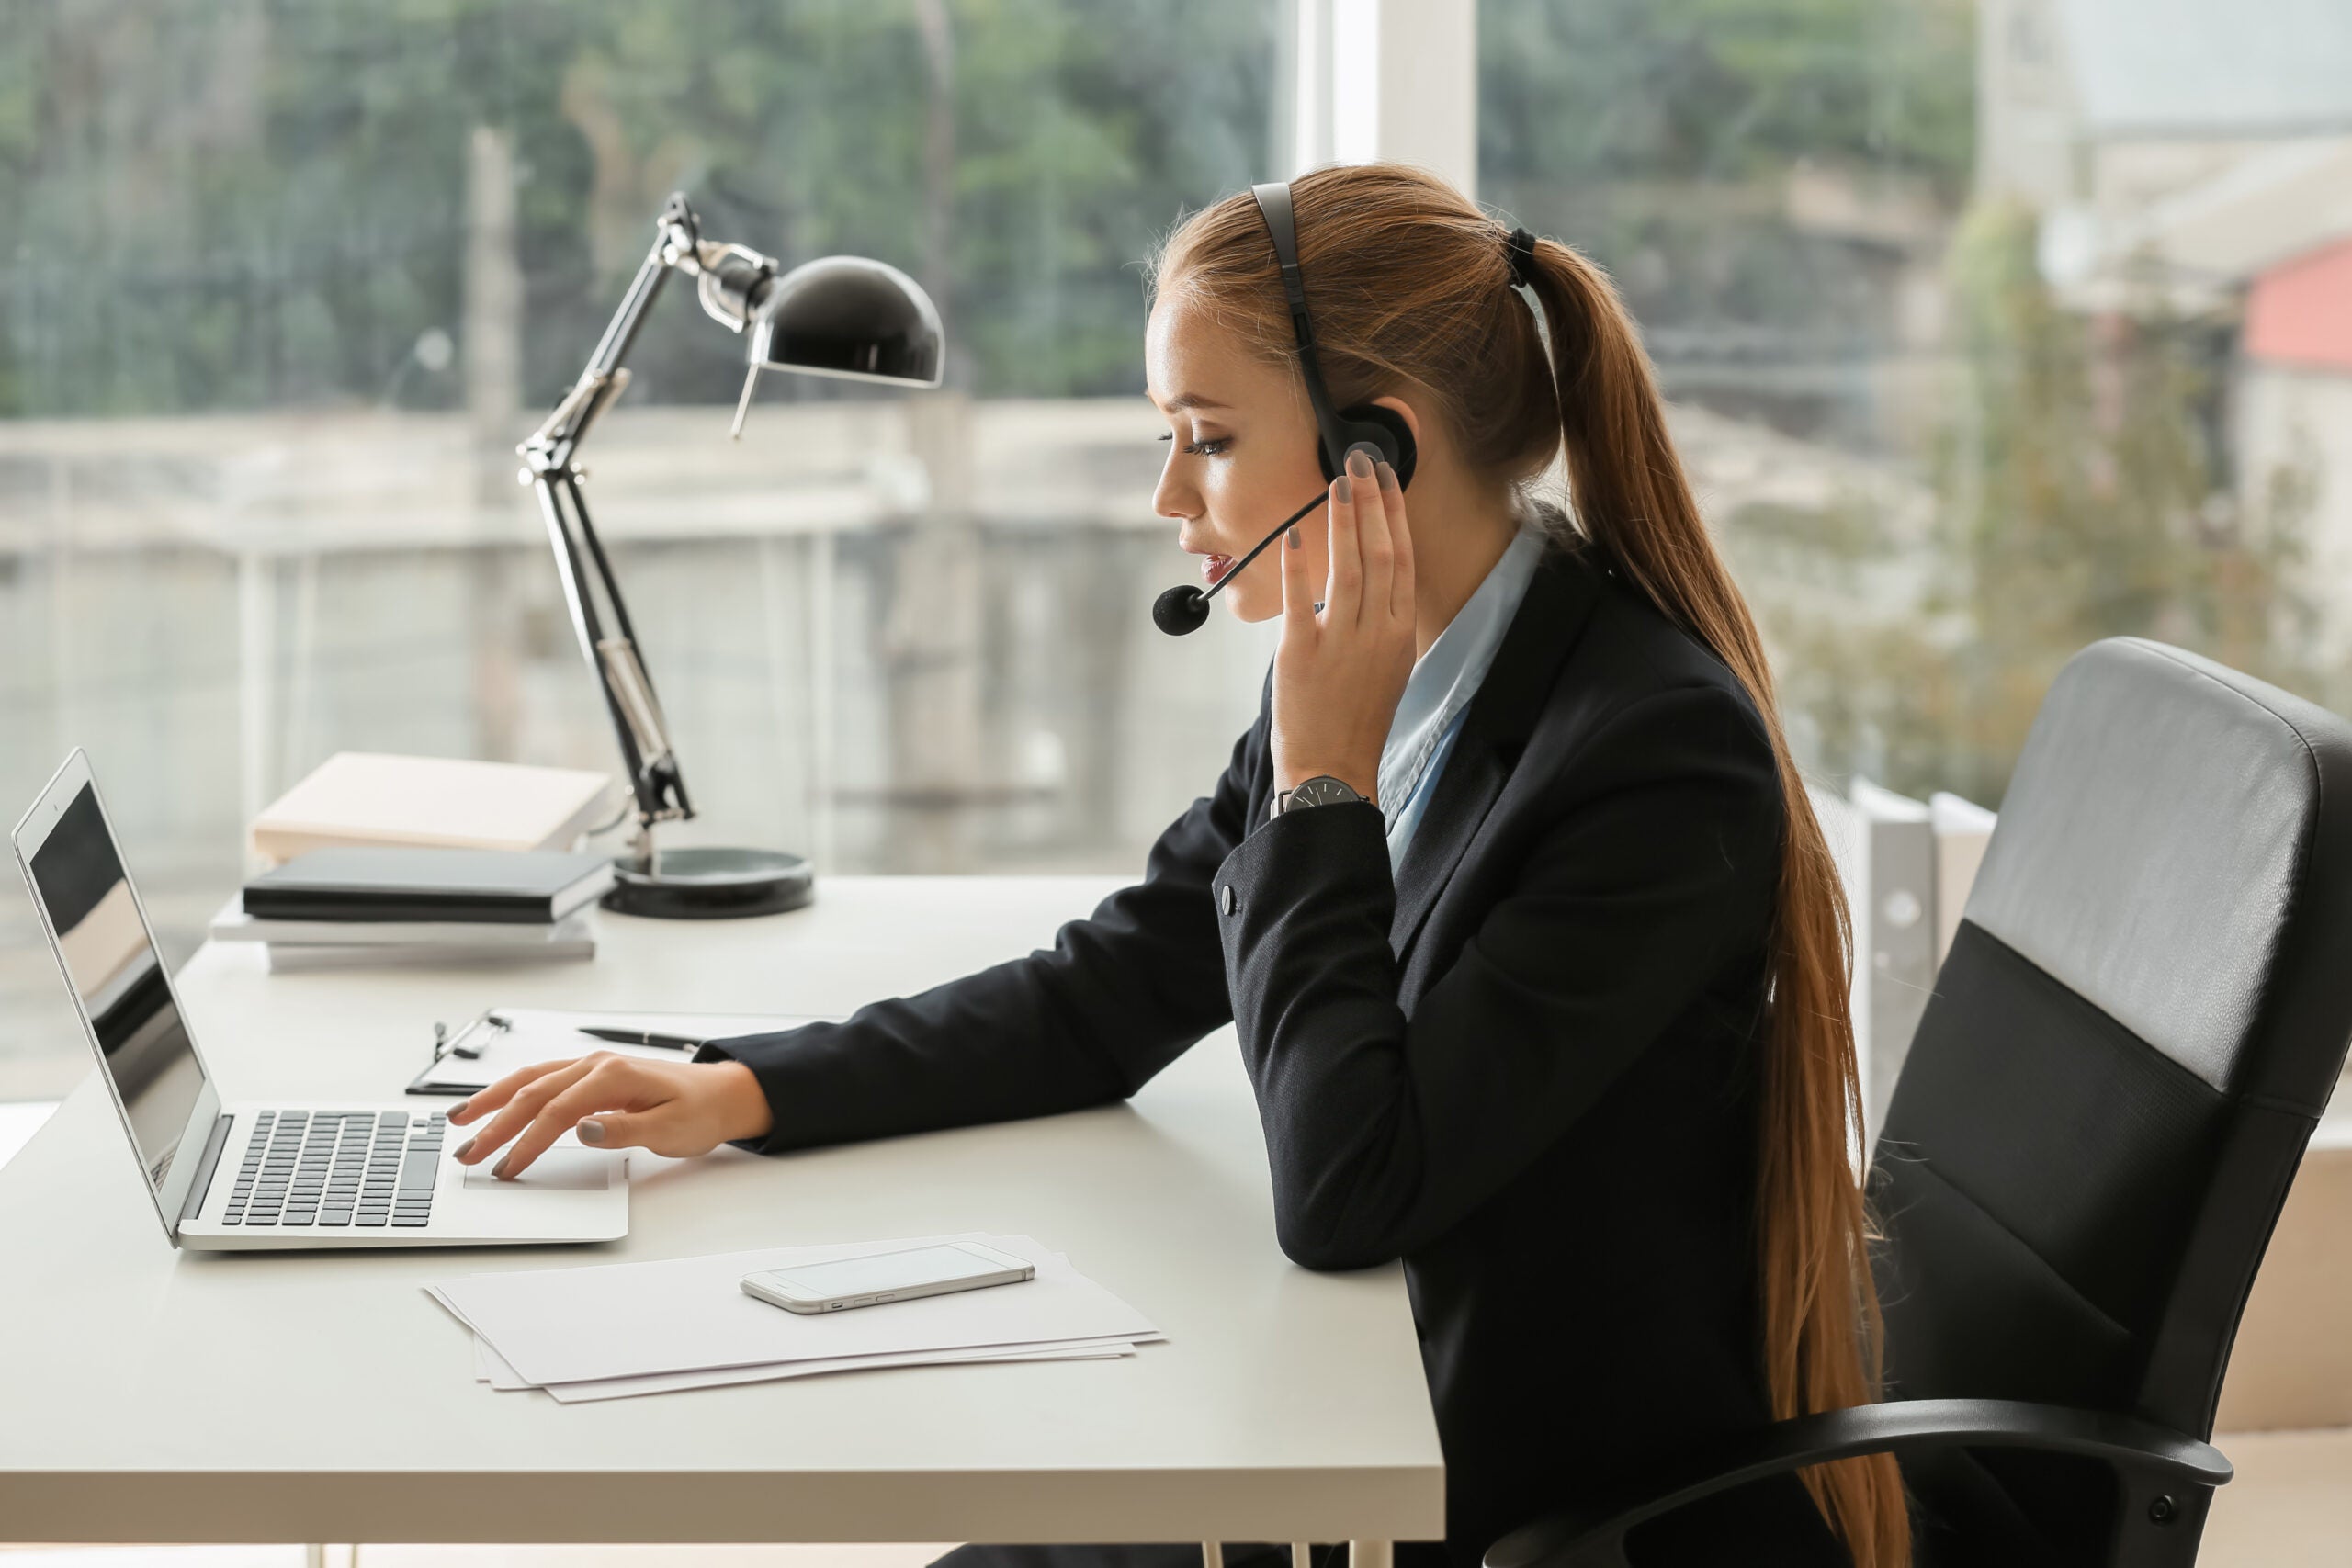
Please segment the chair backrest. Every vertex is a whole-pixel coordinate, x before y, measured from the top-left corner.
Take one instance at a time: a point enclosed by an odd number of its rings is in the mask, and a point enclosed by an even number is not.
[[[2113,638],[2088,648],[2064,666],[2035,719],[1957,934],[1914,1041],[1873,1157],[1872,1197],[1888,1240],[1879,1263],[1894,1396],[2014,1398],[2133,1414],[2207,1437],[2238,1316],[2309,1135],[2340,1074],[2352,1028],[2352,725],[2319,707],[2203,659],[2152,641]],[[2079,1477],[2029,1460],[1985,1461],[2004,1502],[2045,1538],[2099,1529],[2078,1516]]]

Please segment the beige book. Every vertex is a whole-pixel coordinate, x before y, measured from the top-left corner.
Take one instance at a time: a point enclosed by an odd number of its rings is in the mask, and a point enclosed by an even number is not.
[[[342,751],[331,757],[259,815],[251,828],[254,852],[279,863],[311,850],[334,845],[403,845],[521,851],[565,848],[610,814],[611,775],[604,773],[463,760]]]

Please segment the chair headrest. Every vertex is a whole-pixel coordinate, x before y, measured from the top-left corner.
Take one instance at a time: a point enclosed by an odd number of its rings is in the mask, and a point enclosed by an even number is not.
[[[2352,967],[2352,725],[2309,702],[2187,651],[2147,640],[2118,637],[2091,645],[2064,666],[2041,706],[2018,764],[1965,916],[2217,1089],[2277,1097],[2316,1112],[2328,1098],[2352,1016],[2342,976]]]

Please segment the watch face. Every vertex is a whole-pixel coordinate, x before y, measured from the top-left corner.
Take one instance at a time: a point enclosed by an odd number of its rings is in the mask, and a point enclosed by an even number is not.
[[[1292,800],[1299,805],[1315,806],[1361,800],[1362,796],[1351,787],[1339,780],[1327,775],[1306,780],[1292,792]]]

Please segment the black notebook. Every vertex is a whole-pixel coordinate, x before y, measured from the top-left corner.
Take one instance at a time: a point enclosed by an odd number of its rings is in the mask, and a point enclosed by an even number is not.
[[[242,894],[244,912],[256,919],[459,921],[489,923],[553,923],[586,905],[611,886],[612,862],[599,854],[366,846],[314,849],[245,884]]]

